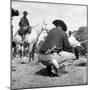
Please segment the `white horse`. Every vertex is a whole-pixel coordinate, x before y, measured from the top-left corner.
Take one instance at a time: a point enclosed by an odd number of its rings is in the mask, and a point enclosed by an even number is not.
[[[22,50],[22,54],[23,54],[24,51],[26,49],[24,48],[24,41],[26,41],[27,43],[30,43],[30,42],[28,42],[28,41],[31,41],[31,43],[34,43],[36,39],[36,36],[37,36],[35,33],[36,33],[34,28],[39,27],[40,23],[38,23],[37,25],[34,26],[32,26],[30,30],[32,31],[31,33],[28,31],[28,33],[26,35],[24,35],[24,39],[22,39],[22,37],[19,34],[18,32],[19,32],[19,30],[15,33],[13,40],[15,42],[16,45],[20,46],[18,49],[21,49]],[[34,36],[34,38],[32,38],[32,36]],[[24,56],[22,55],[22,57]],[[29,40],[27,41],[27,40]],[[32,30],[31,29],[32,29]],[[31,38],[30,38],[31,37]],[[31,46],[31,45],[30,45]]]
[[[47,36],[48,32],[45,30],[43,30],[40,36],[39,37],[39,38],[36,45],[36,49],[37,53],[38,53],[45,40]]]
[[[31,59],[34,59],[34,55],[36,46],[40,36],[41,36],[42,32],[46,30],[45,28],[45,24],[42,22],[36,27],[32,28],[31,33],[29,34],[27,34],[26,39],[24,41],[28,43],[29,43],[29,61],[30,63]]]

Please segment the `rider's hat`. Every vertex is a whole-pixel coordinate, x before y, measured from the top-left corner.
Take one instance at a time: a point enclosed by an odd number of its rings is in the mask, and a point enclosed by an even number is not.
[[[52,22],[57,28],[57,26],[61,26],[64,31],[67,31],[67,27],[65,23],[63,22],[65,21],[59,20],[55,20]]]
[[[26,10],[25,12],[24,10],[23,15],[25,15],[29,14]]]

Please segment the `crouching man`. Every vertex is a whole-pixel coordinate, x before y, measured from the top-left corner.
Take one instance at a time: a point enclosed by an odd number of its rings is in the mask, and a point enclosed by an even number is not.
[[[40,62],[43,62],[41,63],[47,66],[48,73],[50,76],[51,72],[51,66],[53,65],[55,67],[56,71],[56,75],[59,76],[60,74],[60,68],[61,68],[60,64],[65,61],[68,60],[74,59],[76,58],[74,54],[72,53],[72,49],[69,43],[67,33],[66,35],[67,28],[66,24],[61,20],[57,20],[53,21],[53,23],[54,24],[56,28],[54,28],[51,30],[49,32],[44,43],[41,48],[39,52],[40,53],[39,58],[38,56]]]

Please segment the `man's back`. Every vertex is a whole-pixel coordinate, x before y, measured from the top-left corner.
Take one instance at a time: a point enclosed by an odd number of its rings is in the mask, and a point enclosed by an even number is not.
[[[45,41],[41,48],[40,52],[44,51],[45,53],[49,48],[50,50],[53,46],[57,46],[55,47],[63,50],[67,50],[65,49],[70,48],[70,44],[69,44],[67,35],[62,29],[54,28],[48,33],[48,36],[47,36]]]

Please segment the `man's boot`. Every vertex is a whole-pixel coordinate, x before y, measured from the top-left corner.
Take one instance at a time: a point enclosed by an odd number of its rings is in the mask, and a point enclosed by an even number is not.
[[[65,65],[63,65],[58,68],[56,68],[56,75],[58,76],[62,76],[62,75],[65,71]]]
[[[53,77],[54,76],[52,72],[51,73],[52,69],[52,66],[47,66],[48,75],[51,77]]]

